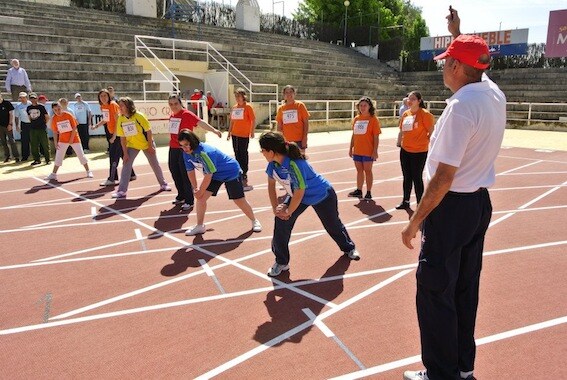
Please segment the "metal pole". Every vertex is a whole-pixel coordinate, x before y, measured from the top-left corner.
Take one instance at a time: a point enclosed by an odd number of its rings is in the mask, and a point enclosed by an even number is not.
[[[348,11],[348,6],[345,5],[345,13],[344,28],[344,32],[343,45],[346,46],[347,42],[347,29]]]

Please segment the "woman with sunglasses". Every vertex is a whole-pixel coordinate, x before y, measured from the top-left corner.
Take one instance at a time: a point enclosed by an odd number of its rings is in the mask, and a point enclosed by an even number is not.
[[[366,182],[366,192],[365,199],[372,199],[371,191],[373,183],[373,163],[378,157],[379,135],[381,131],[379,119],[375,115],[376,111],[372,100],[368,97],[362,97],[356,105],[358,114],[354,119],[352,125],[353,133],[349,150],[349,156],[353,159],[357,173],[356,182],[357,189],[347,194],[351,197],[355,197],[362,198],[362,187],[365,180]]]

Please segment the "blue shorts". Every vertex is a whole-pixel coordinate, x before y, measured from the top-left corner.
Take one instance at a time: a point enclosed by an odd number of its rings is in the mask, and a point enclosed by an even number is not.
[[[353,155],[352,157],[355,162],[371,162],[376,160],[374,159],[370,156],[357,155]]]

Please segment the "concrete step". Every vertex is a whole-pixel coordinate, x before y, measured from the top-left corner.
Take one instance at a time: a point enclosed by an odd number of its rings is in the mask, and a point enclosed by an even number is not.
[[[61,61],[59,62],[69,61],[71,57],[72,59],[78,62],[95,62],[101,64],[108,62],[111,63],[124,64],[129,63],[133,65],[135,59],[133,52],[131,56],[127,55],[115,56],[104,56],[96,54],[75,54],[55,53],[47,51],[41,51],[39,50],[33,51],[15,50],[10,51],[11,56],[18,57],[23,61],[30,59],[48,61]]]
[[[131,63],[111,63],[104,61],[104,57],[101,59],[105,62],[59,61],[46,61],[38,60],[20,59],[20,65],[27,70],[29,75],[35,71],[39,72],[44,71],[57,71],[64,70],[88,72],[96,73],[102,77],[106,74],[136,75],[143,74],[143,70],[142,67],[134,65]]]
[[[59,80],[45,80],[37,79],[32,84],[34,91],[48,93],[63,92],[67,93],[84,92],[98,92],[101,88],[105,88],[112,85],[118,91],[125,93],[142,91],[142,82],[118,81],[109,82],[105,81],[95,81],[75,80],[71,81]],[[153,90],[159,89],[159,84],[148,84],[146,88]]]
[[[2,42],[3,46],[6,51],[34,51],[40,47],[43,51],[47,51],[51,53],[63,53],[75,55],[80,54],[88,54],[100,56],[134,56],[134,48],[101,47],[97,45],[85,46],[87,45],[78,45],[70,43],[54,43],[42,42],[40,46],[34,41],[16,40],[4,39]]]

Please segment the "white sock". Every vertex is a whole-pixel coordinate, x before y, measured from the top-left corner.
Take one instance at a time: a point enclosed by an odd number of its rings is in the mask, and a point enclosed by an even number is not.
[[[467,372],[460,371],[460,377],[463,379],[465,379],[473,374],[473,371]]]

